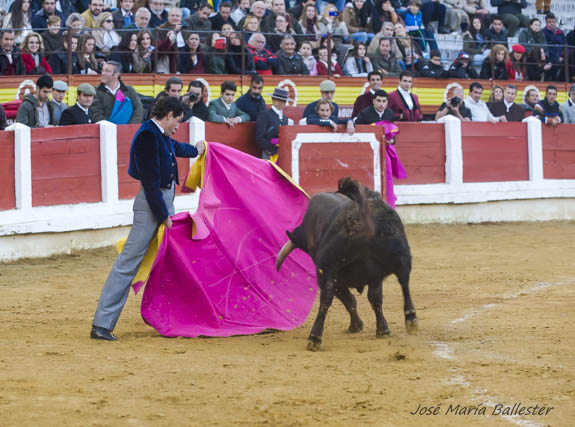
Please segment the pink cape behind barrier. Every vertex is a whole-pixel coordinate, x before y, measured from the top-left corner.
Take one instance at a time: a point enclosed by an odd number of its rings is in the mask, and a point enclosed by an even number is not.
[[[141,308],[143,319],[163,336],[225,336],[257,333],[267,329],[290,330],[304,323],[311,310],[317,289],[314,265],[308,255],[296,249],[285,261],[280,272],[275,269],[276,254],[287,240],[286,229],[292,230],[301,222],[308,203],[307,196],[278,172],[270,162],[261,160],[223,145],[210,143],[205,158],[205,167],[198,209],[193,215],[181,213],[173,217],[173,227],[165,232],[144,291]]]

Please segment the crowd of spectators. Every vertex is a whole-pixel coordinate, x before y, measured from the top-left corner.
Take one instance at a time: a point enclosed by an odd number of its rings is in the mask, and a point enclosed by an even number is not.
[[[527,5],[527,0],[489,0],[497,15],[490,14],[487,0],[353,0],[347,3],[343,0],[240,0],[204,3],[199,0],[16,0],[3,15],[0,52],[0,75],[43,74],[100,74],[104,63],[109,60],[120,62],[123,73],[344,75],[364,78],[370,71],[378,71],[385,76],[396,76],[406,68],[416,76],[440,78],[491,78],[499,80],[575,81],[575,29],[566,33],[559,28],[547,2],[538,6],[545,15],[544,23],[537,17],[529,17],[522,13]],[[451,65],[442,63],[435,38],[436,34],[461,34],[464,49]],[[509,47],[509,37],[518,38],[518,43]]]

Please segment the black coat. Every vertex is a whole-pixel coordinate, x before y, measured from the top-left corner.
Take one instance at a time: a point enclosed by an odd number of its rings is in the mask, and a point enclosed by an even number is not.
[[[229,74],[256,74],[255,67],[253,57],[247,48],[243,49],[245,57],[244,70],[242,70],[242,47],[238,46],[230,45],[228,48],[228,53],[226,57],[226,64],[227,70]]]
[[[88,109],[88,114],[86,114],[77,104],[71,107],[70,107],[63,111],[60,119],[59,126],[72,125],[89,124],[94,122],[91,116],[91,109]]]
[[[493,102],[489,107],[490,111],[495,117],[499,117],[504,115],[509,122],[521,122],[525,117],[525,110],[517,104],[514,103],[510,108],[508,112],[503,100],[501,101]]]
[[[505,67],[505,63],[501,62],[494,64],[493,77],[494,80],[508,80],[507,72]],[[485,79],[491,79],[491,62],[489,58],[486,58],[482,64],[482,68],[480,74],[480,78]]]
[[[12,52],[12,57],[13,63],[15,70],[15,75],[22,75],[26,74],[26,70],[20,54],[20,50],[14,45]],[[0,75],[5,75],[5,70],[10,64],[7,56],[3,49],[0,48]]]
[[[357,117],[355,123],[356,125],[367,124],[372,124],[383,120],[391,122],[395,121],[394,120],[394,115],[393,111],[387,108],[383,113],[381,117],[380,116],[375,109],[373,105],[366,108],[361,111]]]
[[[288,125],[288,119],[284,112],[281,122],[278,115],[271,108],[259,114],[256,120],[256,144],[261,148],[263,152],[268,152],[275,155],[278,151],[278,145],[272,144],[270,140],[279,136],[279,127],[282,126]]]
[[[48,62],[51,68],[54,75],[59,74],[67,74],[67,52],[62,48],[50,56]],[[74,51],[72,54],[72,74],[79,74],[78,67],[77,59],[77,55]]]

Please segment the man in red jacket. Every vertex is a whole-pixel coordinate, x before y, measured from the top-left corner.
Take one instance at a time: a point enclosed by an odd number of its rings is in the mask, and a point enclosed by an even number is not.
[[[413,81],[412,73],[408,71],[403,71],[399,77],[399,87],[388,95],[389,104],[388,108],[394,112],[395,121],[417,122],[422,120],[423,116],[418,97],[411,92]]]

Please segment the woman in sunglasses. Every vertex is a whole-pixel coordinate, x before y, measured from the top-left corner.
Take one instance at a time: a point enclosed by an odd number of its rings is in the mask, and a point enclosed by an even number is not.
[[[118,46],[121,40],[121,38],[114,29],[113,18],[111,12],[101,12],[97,19],[95,28],[91,31],[94,37],[96,46],[99,50],[107,55],[109,55],[113,47]]]

